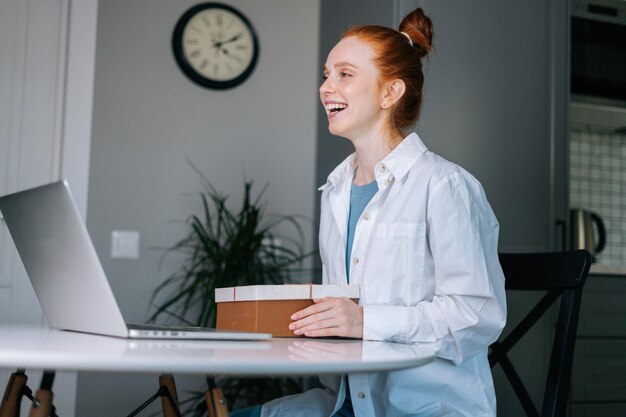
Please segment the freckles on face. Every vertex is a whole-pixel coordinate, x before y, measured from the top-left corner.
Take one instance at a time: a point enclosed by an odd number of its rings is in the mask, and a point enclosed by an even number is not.
[[[360,126],[366,128],[371,121],[375,119],[380,111],[381,90],[378,69],[374,62],[374,50],[366,43],[355,37],[349,37],[341,40],[330,52],[324,68],[324,75],[325,79],[320,88],[320,97],[328,118],[331,133],[347,137],[358,133],[356,128]]]

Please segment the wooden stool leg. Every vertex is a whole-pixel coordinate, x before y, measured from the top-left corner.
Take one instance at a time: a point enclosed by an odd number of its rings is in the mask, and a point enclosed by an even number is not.
[[[52,412],[52,407],[53,393],[49,390],[39,389],[35,396],[35,401],[32,406],[28,417],[50,417]]]
[[[55,375],[54,372],[44,371],[41,384],[35,395],[33,403],[28,417],[50,417],[53,413],[53,396],[52,387]]]
[[[179,407],[175,382],[173,376],[169,374],[164,374],[159,377],[159,386],[167,391],[161,397],[162,409],[164,417],[180,417]]]
[[[217,387],[213,378],[207,378],[208,387],[204,394],[205,401],[207,406],[208,417],[229,417],[228,409],[226,401],[224,397],[222,389],[218,388]]]
[[[19,417],[21,403],[27,381],[27,377],[23,371],[18,370],[17,372],[12,373],[6,387],[2,401],[0,404],[0,417]]]

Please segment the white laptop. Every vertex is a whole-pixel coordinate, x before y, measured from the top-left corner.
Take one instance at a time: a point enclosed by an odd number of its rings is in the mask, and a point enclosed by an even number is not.
[[[39,187],[0,197],[0,209],[49,324],[52,328],[127,338],[169,338],[235,340],[262,340],[271,338],[271,334],[220,330],[208,328],[142,325],[134,326],[126,324],[87,231],[71,195],[67,182],[60,181]]]

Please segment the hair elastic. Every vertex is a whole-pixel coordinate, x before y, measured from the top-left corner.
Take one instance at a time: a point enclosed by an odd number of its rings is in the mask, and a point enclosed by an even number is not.
[[[405,36],[408,40],[411,47],[415,46],[414,45],[412,40],[410,36],[405,32],[401,31],[400,33]]]

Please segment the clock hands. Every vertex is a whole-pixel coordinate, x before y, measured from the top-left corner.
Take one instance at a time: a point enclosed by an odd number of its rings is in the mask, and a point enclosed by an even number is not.
[[[229,39],[222,42],[221,43],[222,45],[233,42],[237,41],[243,34],[243,32],[240,32]]]
[[[241,57],[240,56],[231,54],[228,49],[227,49],[223,47],[219,49],[216,49],[216,54],[217,54],[221,51],[224,55],[225,56],[231,59],[236,61],[240,64],[243,64],[243,61]]]
[[[244,33],[240,32],[229,39],[216,41],[217,40],[212,40],[212,44],[214,48],[220,49],[224,46],[223,45],[237,41],[243,34]]]
[[[241,62],[240,58],[236,56],[230,54],[229,50],[223,46],[227,44],[234,42],[240,39],[244,32],[240,32],[229,39],[216,41],[217,40],[212,40],[212,46],[215,50],[216,56],[221,52],[226,56],[239,62]]]

